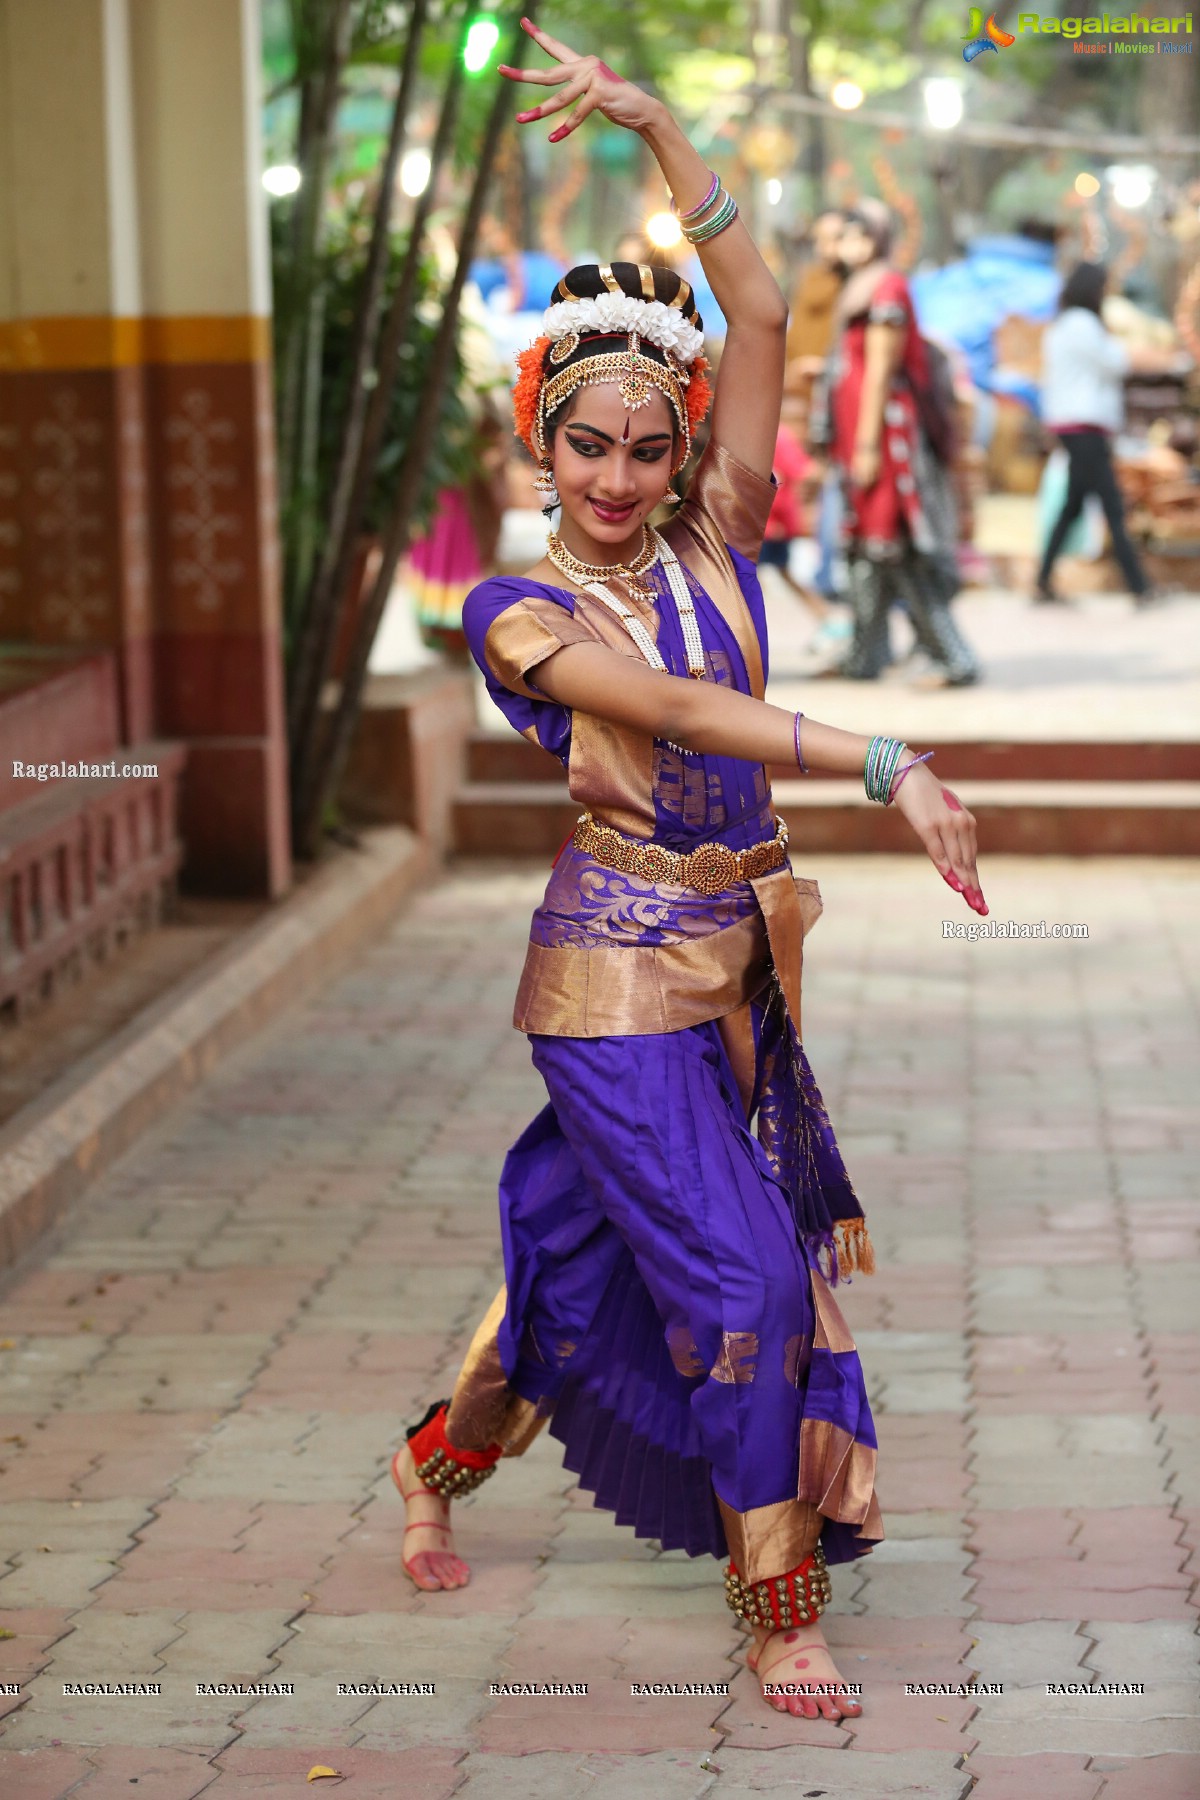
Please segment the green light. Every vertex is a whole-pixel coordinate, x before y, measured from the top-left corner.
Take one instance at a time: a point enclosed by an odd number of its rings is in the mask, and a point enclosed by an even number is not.
[[[493,18],[481,17],[472,22],[468,29],[463,54],[464,65],[469,73],[478,73],[485,69],[499,41],[501,30]]]

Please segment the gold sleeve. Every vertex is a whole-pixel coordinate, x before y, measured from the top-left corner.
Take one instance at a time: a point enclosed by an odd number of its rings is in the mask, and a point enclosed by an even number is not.
[[[524,680],[528,672],[560,648],[575,642],[594,642],[595,638],[574,615],[543,596],[525,596],[498,614],[489,627],[484,642],[484,653],[490,672],[499,683],[518,695],[534,700],[545,698]]]
[[[710,437],[690,483],[681,513],[691,510],[705,514],[713,522],[724,541],[752,560],[756,560],[760,552],[767,520],[777,489],[775,482],[752,471],[723,446]]]

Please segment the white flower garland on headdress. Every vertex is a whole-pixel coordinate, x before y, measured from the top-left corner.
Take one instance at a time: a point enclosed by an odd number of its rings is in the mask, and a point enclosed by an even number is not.
[[[547,308],[542,319],[542,334],[556,341],[571,334],[593,331],[635,332],[687,367],[699,355],[703,345],[703,332],[677,309],[657,300],[647,301],[624,294],[607,292],[595,297],[557,302]]]

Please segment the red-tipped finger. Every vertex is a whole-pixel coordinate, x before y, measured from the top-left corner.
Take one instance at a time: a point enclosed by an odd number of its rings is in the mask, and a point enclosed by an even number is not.
[[[550,134],[549,141],[556,142],[573,132],[596,107],[596,101],[585,98],[556,130]]]
[[[561,60],[576,60],[577,53],[523,16],[521,22],[522,28],[538,42],[540,46]]]

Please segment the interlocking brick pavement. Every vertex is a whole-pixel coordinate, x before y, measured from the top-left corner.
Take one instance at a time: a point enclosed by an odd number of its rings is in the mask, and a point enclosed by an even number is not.
[[[537,874],[516,867],[464,870],[422,895],[349,973],[233,1057],[101,1180],[0,1299],[0,1679],[22,1684],[4,1703],[0,1788],[7,1800],[107,1800],[136,1786],[146,1800],[284,1800],[319,1762],[340,1770],[339,1793],[409,1799],[737,1799],[777,1788],[870,1800],[1189,1800],[1198,1789],[1195,1554],[1200,1542],[1200,1333],[1196,1328],[1197,873],[1187,863],[996,861],[987,872],[992,916],[1089,922],[1087,943],[943,941],[950,902],[917,860],[799,858],[797,872],[819,875],[827,910],[805,960],[808,1047],[873,1228],[880,1270],[843,1291],[878,1415],[887,1540],[869,1561],[837,1572],[827,1628],[844,1676],[867,1688],[864,1718],[838,1726],[785,1719],[761,1706],[724,1610],[717,1566],[636,1542],[576,1490],[548,1436],[458,1509],[473,1584],[443,1597],[420,1597],[399,1571],[403,1518],[387,1470],[404,1423],[446,1386],[501,1275],[494,1188],[502,1154],[542,1097],[509,1013]],[[490,1684],[586,1680],[586,1698],[491,1694]],[[729,1683],[727,1696],[633,1696],[631,1682]],[[63,1694],[63,1682],[161,1682],[162,1695]],[[203,1683],[294,1684],[294,1693],[196,1693]],[[1004,1684],[1002,1694],[916,1693],[971,1680]],[[435,1695],[374,1693],[362,1684],[432,1682]]]

